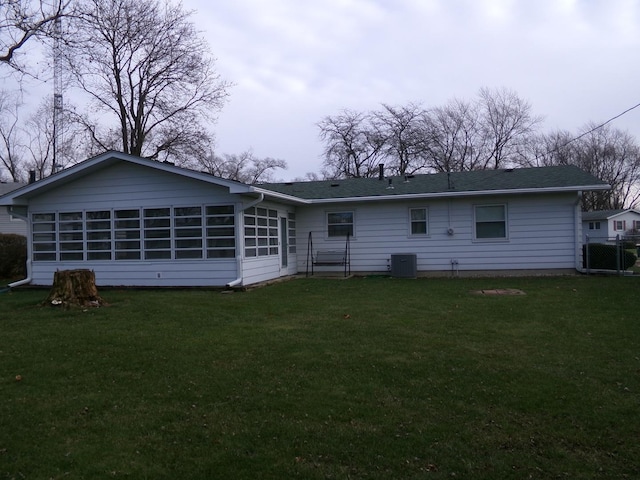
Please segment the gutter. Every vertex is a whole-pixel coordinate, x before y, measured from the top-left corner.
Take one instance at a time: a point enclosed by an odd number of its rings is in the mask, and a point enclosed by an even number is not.
[[[487,190],[469,191],[453,191],[430,193],[367,196],[357,197],[337,197],[308,199],[308,203],[315,204],[359,202],[382,201],[406,200],[468,197],[481,196],[506,195],[536,194],[543,193],[552,193],[577,192],[581,195],[583,190],[595,191],[596,190],[607,190],[611,188],[609,185],[594,185],[592,186],[581,186],[532,188],[514,189]]]
[[[238,277],[234,280],[231,281],[226,284],[226,287],[231,288],[235,287],[242,284],[243,280],[242,273],[242,255],[236,255],[236,269]],[[259,197],[255,200],[246,205],[243,205],[241,212],[242,212],[260,203],[264,200],[265,193],[259,192]],[[240,224],[240,222],[237,223]]]
[[[583,274],[587,273],[587,270],[583,267],[584,261],[581,254],[580,250],[582,246],[582,229],[581,231],[582,223],[582,218],[580,204],[582,200],[583,196],[583,192],[579,190],[576,201],[574,204],[574,214],[575,252],[574,254],[575,258],[575,267],[576,271]],[[582,259],[582,262],[579,260]]]

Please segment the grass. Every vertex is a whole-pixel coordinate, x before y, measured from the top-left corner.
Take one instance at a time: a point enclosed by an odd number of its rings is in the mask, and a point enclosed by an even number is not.
[[[327,479],[413,479],[636,478],[640,477],[640,324],[637,312],[638,278],[596,277],[406,280],[379,277],[345,280],[296,280],[246,292],[101,290],[109,308],[64,311],[38,305],[48,292],[40,290],[18,290],[0,296],[0,478],[55,479],[145,478],[152,479]],[[471,290],[516,287],[527,292],[524,296],[475,296]]]

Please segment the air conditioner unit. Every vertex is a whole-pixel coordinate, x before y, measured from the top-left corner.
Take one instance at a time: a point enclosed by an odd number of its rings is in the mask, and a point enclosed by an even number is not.
[[[417,258],[416,254],[391,254],[391,276],[397,278],[417,278]]]

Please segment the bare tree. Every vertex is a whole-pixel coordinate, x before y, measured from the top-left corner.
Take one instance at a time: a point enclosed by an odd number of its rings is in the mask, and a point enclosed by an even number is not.
[[[326,117],[316,125],[320,128],[320,137],[325,143],[323,164],[324,168],[323,174],[325,178],[371,177],[377,175],[379,162],[384,144],[384,138],[380,136],[372,126],[370,116],[365,114],[349,110],[343,110],[339,115]]]
[[[595,124],[588,124],[584,130],[586,134],[581,135],[576,141],[571,144],[574,157],[574,163],[582,169],[607,182],[612,188],[607,192],[589,192],[584,195],[583,204],[585,210],[618,209],[632,206],[640,199],[638,188],[640,181],[640,148],[634,138],[626,132],[606,126],[596,128]]]
[[[446,172],[472,170],[478,169],[483,162],[485,151],[485,139],[482,134],[480,113],[477,104],[455,99],[440,107],[435,108],[423,114],[426,148],[425,157],[430,168],[437,172]]]
[[[478,103],[482,113],[482,129],[485,140],[486,152],[483,168],[499,169],[510,165],[518,155],[518,151],[525,146],[528,136],[532,135],[543,118],[533,115],[530,104],[522,99],[513,91],[506,89],[494,89],[482,88],[479,93]]]
[[[23,180],[24,165],[24,148],[22,144],[21,131],[19,124],[19,113],[21,102],[18,96],[5,92],[0,92],[0,167],[8,174],[12,181],[17,182]]]
[[[287,165],[286,161],[268,157],[262,158],[258,158],[249,150],[239,154],[225,154],[218,156],[213,153],[200,161],[198,165],[208,173],[223,178],[249,184],[263,183],[273,181],[273,172],[278,169],[286,169]]]
[[[422,122],[424,111],[420,104],[410,103],[405,106],[392,106],[382,103],[382,110],[371,113],[372,123],[378,138],[384,141],[383,151],[385,155],[385,165],[390,169],[392,173],[398,175],[412,174],[425,169],[426,137]]]
[[[34,171],[37,179],[42,179],[68,166],[76,163],[80,159],[86,158],[92,155],[83,155],[79,153],[84,152],[83,131],[78,129],[68,118],[68,111],[63,112],[63,122],[57,127],[63,129],[64,135],[59,136],[64,139],[58,147],[54,165],[54,120],[53,97],[47,97],[39,106],[37,110],[31,115],[23,126],[25,142],[26,165],[28,169]]]
[[[53,22],[64,15],[70,4],[70,0],[1,0],[0,5],[0,62],[9,65],[15,70],[24,71],[24,66],[17,58],[18,54],[24,49],[25,44],[34,38],[40,38],[51,35]]]
[[[190,19],[192,13],[183,11],[181,6],[155,0],[83,0],[71,26],[71,33],[65,55],[76,85],[90,96],[96,119],[90,114],[77,115],[76,119],[87,131],[94,145],[101,150],[116,148],[130,154],[156,159],[171,157],[172,161],[185,164],[195,152],[203,156],[209,150],[212,138],[207,126],[214,121],[226,98],[230,84],[221,80],[214,68],[214,60],[205,41],[199,35]]]
[[[566,131],[558,131],[536,136],[529,146],[528,154],[521,164],[531,166],[574,165],[611,185],[611,191],[586,192],[583,195],[582,207],[585,211],[627,208],[634,206],[640,199],[640,147],[635,139],[627,132],[605,126],[589,123],[577,135]]]

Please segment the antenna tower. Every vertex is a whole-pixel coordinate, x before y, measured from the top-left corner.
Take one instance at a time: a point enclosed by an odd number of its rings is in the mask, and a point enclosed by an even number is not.
[[[53,73],[54,83],[53,106],[53,152],[52,173],[56,172],[62,167],[60,164],[60,150],[62,145],[63,127],[62,129],[63,117],[63,77],[62,72],[61,17],[55,19],[54,24]]]

